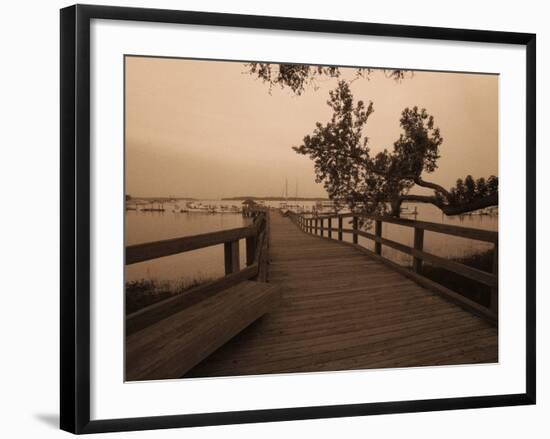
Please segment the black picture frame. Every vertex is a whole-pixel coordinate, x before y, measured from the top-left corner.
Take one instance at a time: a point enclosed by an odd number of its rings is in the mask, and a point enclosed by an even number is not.
[[[60,57],[61,203],[61,274],[60,424],[62,429],[74,433],[89,433],[278,421],[415,412],[536,404],[535,302],[536,272],[535,190],[536,98],[536,34],[351,22],[165,10],[102,6],[74,5],[60,11]],[[457,41],[511,44],[526,46],[526,156],[527,162],[526,225],[526,279],[526,392],[517,394],[324,406],[214,413],[189,414],[121,419],[90,420],[90,146],[90,23],[91,19],[121,20],[299,31]]]

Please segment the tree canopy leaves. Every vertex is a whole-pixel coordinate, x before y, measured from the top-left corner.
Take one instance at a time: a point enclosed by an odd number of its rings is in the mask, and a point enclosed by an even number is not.
[[[373,156],[369,146],[369,139],[363,133],[369,117],[374,111],[373,102],[355,101],[348,82],[340,80],[336,89],[331,91],[327,103],[333,111],[331,119],[324,125],[318,122],[312,134],[305,136],[301,145],[292,148],[298,153],[309,156],[314,162],[316,180],[323,183],[329,197],[338,204],[345,204],[353,210],[360,210],[366,213],[399,215],[402,203],[406,201],[431,203],[449,215],[463,213],[498,204],[498,179],[494,176],[474,180],[472,176],[457,180],[457,186],[448,190],[435,183],[424,180],[422,175],[433,173],[437,168],[437,162],[440,157],[440,147],[443,142],[439,129],[435,125],[434,119],[426,110],[416,107],[403,109],[399,123],[403,132],[394,143],[391,151],[386,149]],[[432,190],[433,195],[415,195],[408,192],[416,185]]]
[[[343,75],[341,68],[337,66],[309,65],[301,64],[279,64],[251,62],[244,65],[248,68],[248,73],[262,80],[263,82],[268,84],[271,92],[273,86],[278,86],[282,88],[288,87],[297,95],[304,93],[308,86],[312,86],[316,88],[316,80],[320,78],[339,78]],[[383,69],[386,76],[398,81],[404,78],[408,71],[404,70]],[[363,67],[354,68],[355,78],[368,78],[374,69]]]

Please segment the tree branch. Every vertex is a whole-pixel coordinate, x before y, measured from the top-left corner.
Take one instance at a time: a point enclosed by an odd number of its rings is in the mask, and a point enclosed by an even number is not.
[[[456,205],[450,205],[446,204],[440,199],[434,196],[412,195],[403,195],[399,198],[401,202],[415,202],[426,203],[434,205],[443,211],[447,215],[449,216],[462,214],[474,211],[480,209],[493,206],[498,206],[498,194],[497,193],[481,198],[474,199],[469,202]]]
[[[448,198],[449,197],[449,193],[446,189],[439,185],[435,183],[425,181],[420,177],[416,177],[412,180],[419,186],[424,187],[432,189]]]

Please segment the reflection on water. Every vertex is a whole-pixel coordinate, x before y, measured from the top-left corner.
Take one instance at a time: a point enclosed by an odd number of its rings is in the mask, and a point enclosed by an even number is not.
[[[227,229],[241,227],[248,224],[250,220],[238,214],[229,213],[223,214],[193,213],[184,213],[174,212],[171,205],[165,206],[166,210],[161,212],[126,211],[126,228],[125,232],[126,246],[141,243],[194,235]],[[176,255],[156,259],[126,266],[125,271],[126,282],[144,279],[174,282],[209,279],[224,276],[223,244]],[[244,240],[240,241],[241,266],[245,265],[245,253]]]
[[[126,245],[131,245],[141,243],[193,235],[239,227],[248,224],[248,220],[243,218],[241,214],[235,214],[231,213],[223,214],[193,213],[174,213],[170,207],[166,207],[165,212],[152,212],[126,211]]]
[[[239,227],[249,224],[250,220],[234,213],[213,214],[203,213],[180,213],[173,203],[164,204],[165,212],[142,212],[138,210],[126,210],[126,246],[135,244],[198,234]],[[127,266],[125,272],[127,281],[131,281],[143,279],[176,282],[198,279],[208,279],[223,276],[224,272],[223,255],[223,245],[220,245]],[[425,231],[424,250],[439,256],[451,258],[467,256],[488,250],[493,246],[488,243]],[[439,209],[430,205],[416,204],[418,215],[403,217],[420,220],[490,230],[498,230],[498,215],[469,215],[450,217],[443,215]],[[384,223],[383,228],[383,237],[412,246],[414,232],[413,228]],[[383,246],[383,255],[403,265],[412,264],[410,256]],[[360,237],[358,242],[373,251],[374,247],[370,240]],[[244,239],[240,243],[241,266],[245,266],[245,254]],[[240,205],[239,201],[226,202],[208,201],[210,205],[228,204],[233,205]],[[315,202],[298,202],[305,208],[310,208]],[[266,202],[267,206],[278,207],[280,202]],[[351,242],[351,235],[344,234],[344,239]],[[410,210],[415,210],[413,205]]]
[[[446,258],[459,258],[481,253],[492,249],[494,244],[429,231],[425,231],[424,238],[424,251]],[[498,231],[498,215],[481,215],[477,214],[457,216],[446,216],[435,206],[424,204],[415,204],[419,215],[415,216],[404,215],[403,218],[480,229]],[[414,228],[393,224],[383,223],[382,237],[413,247],[414,243]],[[408,266],[412,264],[412,257],[389,247],[383,245],[382,250],[383,256],[397,263]],[[359,237],[359,243],[374,252],[374,242],[368,239]],[[344,240],[351,242],[352,238],[349,234]],[[371,228],[370,232],[374,233]]]

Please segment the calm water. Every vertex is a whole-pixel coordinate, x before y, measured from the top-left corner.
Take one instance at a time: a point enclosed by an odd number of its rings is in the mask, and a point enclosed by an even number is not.
[[[429,231],[425,231],[424,238],[424,251],[441,257],[452,258],[464,257],[484,252],[491,249],[493,244]],[[407,205],[412,209],[417,208],[418,213],[417,217],[405,215],[402,217],[418,220],[487,230],[498,231],[498,215],[482,215],[446,216],[434,206],[423,204],[417,205]],[[414,229],[409,227],[383,223],[382,236],[412,247],[414,243]],[[412,257],[396,250],[383,245],[382,250],[382,255],[402,265],[412,265]],[[359,237],[359,243],[369,249],[374,251],[374,242],[365,238]],[[346,240],[351,241],[351,235]]]
[[[126,211],[126,245],[193,235],[244,226],[251,221],[235,213],[214,214],[200,213],[179,213],[180,208],[186,203],[164,203],[165,212],[156,212]],[[126,282],[144,279],[184,284],[195,279],[204,280],[224,276],[223,253],[223,245],[220,245],[126,266]],[[485,251],[491,248],[491,244],[425,231],[424,251],[448,258],[467,256]],[[407,206],[412,209],[416,206],[418,213],[415,219],[489,230],[498,230],[498,215],[484,216],[478,215],[454,217],[446,217],[435,206],[420,204]],[[414,232],[412,228],[390,224],[383,224],[383,236],[407,245],[412,246]],[[403,265],[412,264],[410,257],[392,249],[383,246],[383,255]],[[239,201],[209,201],[201,203],[212,205],[230,205],[241,206]],[[359,237],[359,243],[372,250],[374,246],[370,240]],[[241,266],[245,265],[245,256],[244,239],[240,243]],[[314,202],[298,202],[302,208],[311,208]],[[272,207],[278,207],[280,202],[266,202]],[[343,238],[351,242],[351,236],[345,234]],[[414,218],[405,214],[404,218]]]
[[[164,204],[165,212],[154,212],[126,211],[126,244],[128,245],[193,235],[240,227],[249,224],[249,219],[243,218],[241,214],[226,213],[222,214],[195,213],[181,213],[172,211],[174,205]],[[189,252],[126,266],[126,282],[143,279],[163,281],[168,281],[172,283],[187,282],[195,279],[204,280],[224,276],[223,244]],[[241,266],[245,266],[245,253],[244,240],[240,241]]]

